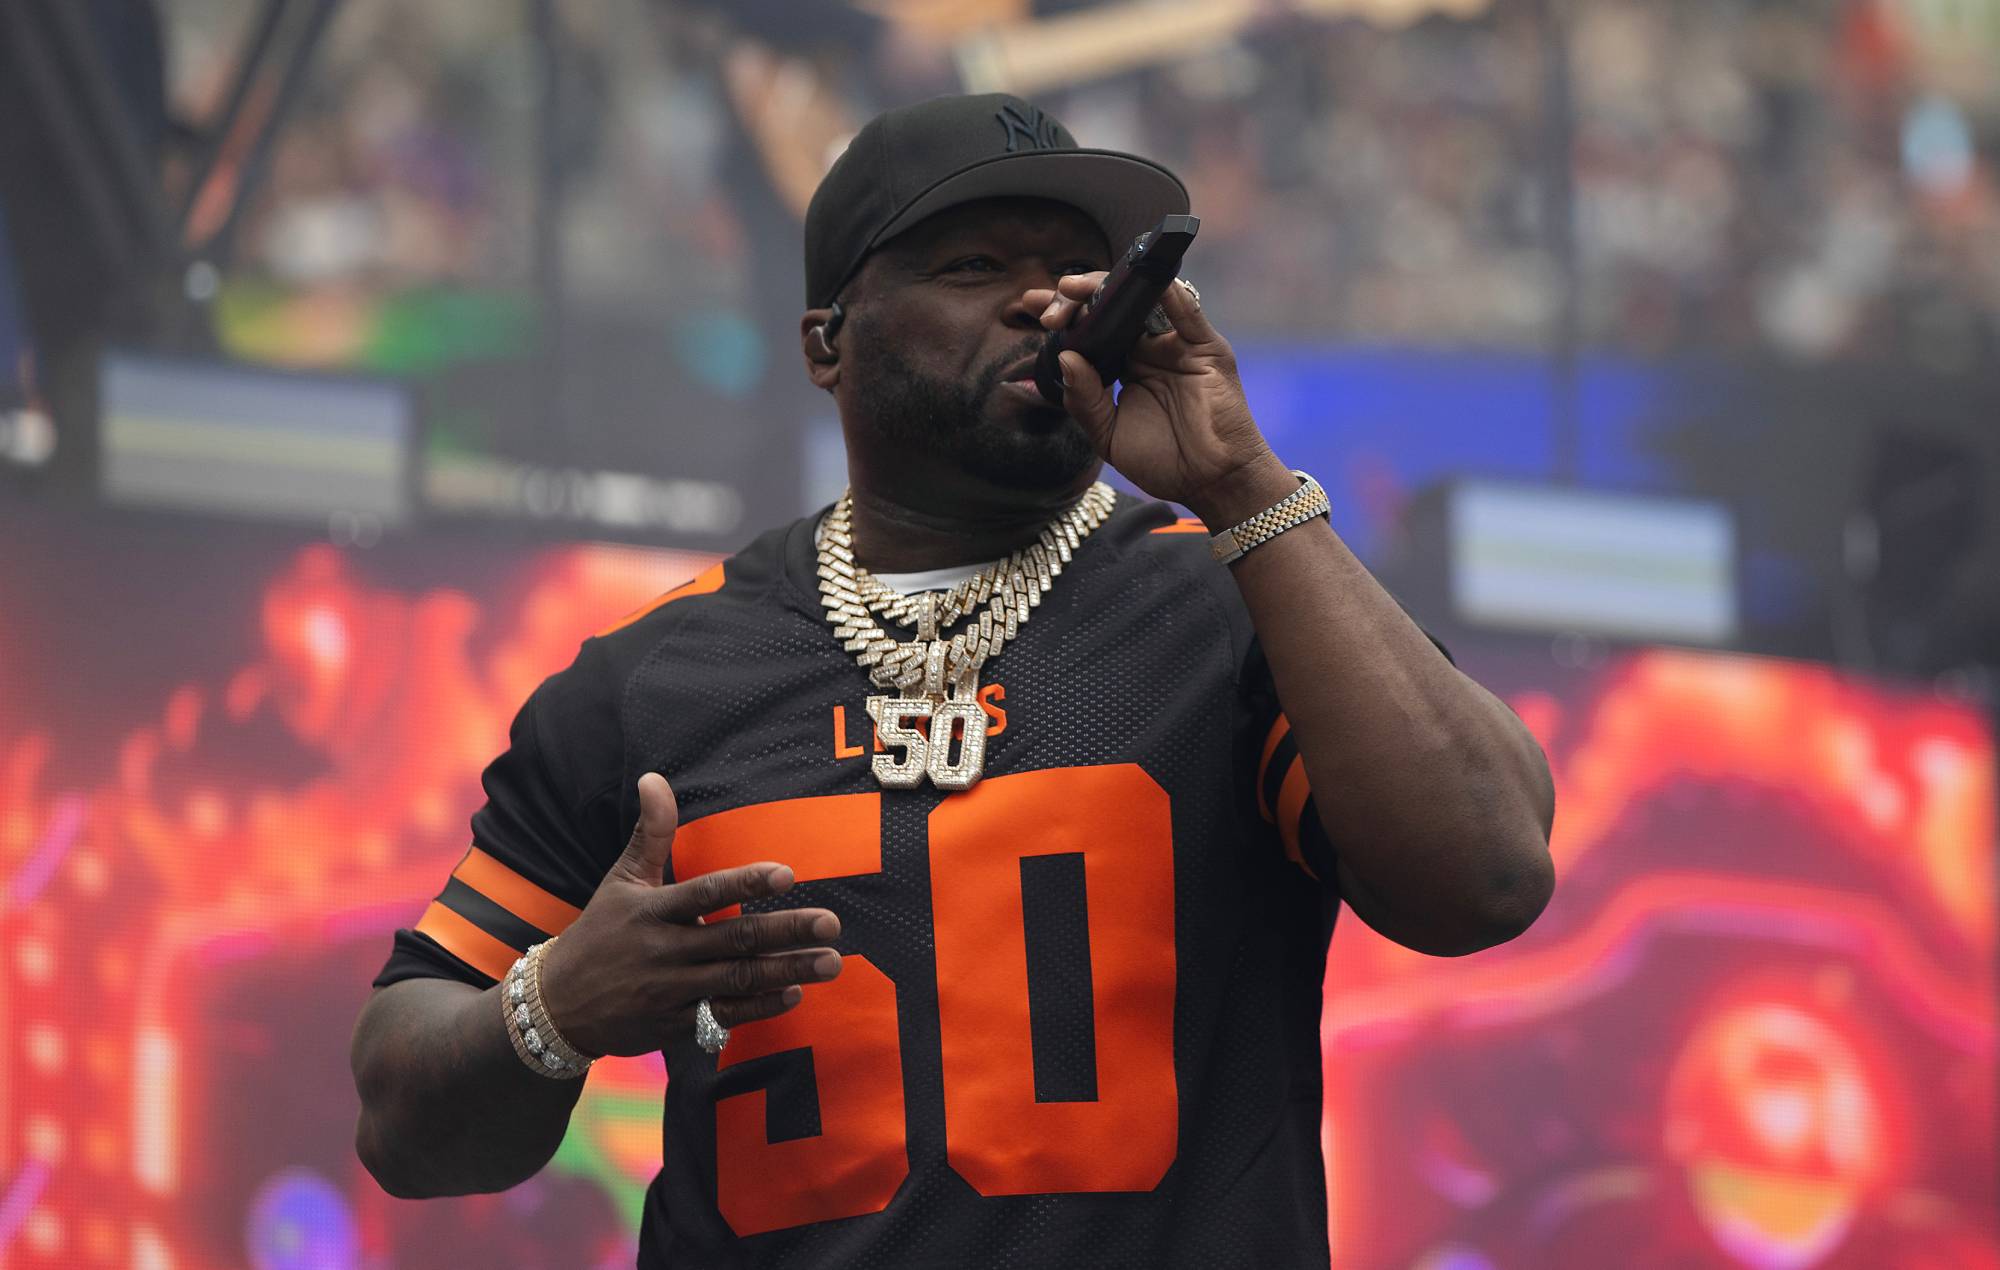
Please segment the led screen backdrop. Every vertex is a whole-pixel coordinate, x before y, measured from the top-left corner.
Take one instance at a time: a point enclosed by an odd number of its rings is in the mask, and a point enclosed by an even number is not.
[[[1557,899],[1535,928],[1512,946],[1457,962],[1418,958],[1348,923],[1336,935],[1323,1030],[1335,1243],[1345,1264],[1451,1270],[1651,1270],[1675,1266],[1973,1269],[2000,1265],[1994,1226],[1993,748],[1990,730],[1976,715],[1923,694],[1838,677],[1820,666],[1652,650],[1576,671],[1460,657],[1528,720],[1549,751],[1557,785]]]
[[[478,779],[516,704],[589,633],[698,570],[700,558],[623,549],[426,540],[349,553],[268,531],[18,513],[1,517],[0,580],[0,1264],[11,1267],[629,1266],[639,1192],[658,1159],[658,1062],[602,1063],[553,1167],[511,1194],[421,1205],[385,1199],[353,1160],[347,1032],[395,926],[412,921],[462,852]],[[1347,920],[1337,934],[1325,1029],[1330,1197],[1337,1264],[1355,1267],[2000,1267],[1994,1224],[1993,746],[1985,721],[1962,707],[1802,665],[1667,651],[1624,654],[1584,669],[1462,646],[1459,658],[1506,696],[1549,744],[1559,784],[1559,899],[1534,932],[1506,949],[1450,962],[1407,955]]]

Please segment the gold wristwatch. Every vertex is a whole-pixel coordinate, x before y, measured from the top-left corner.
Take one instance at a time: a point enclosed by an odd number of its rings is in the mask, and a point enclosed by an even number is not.
[[[1232,564],[1252,549],[1288,530],[1318,516],[1330,516],[1330,503],[1322,487],[1306,472],[1294,469],[1290,472],[1301,481],[1300,487],[1279,502],[1211,538],[1211,551],[1217,561],[1225,565]]]

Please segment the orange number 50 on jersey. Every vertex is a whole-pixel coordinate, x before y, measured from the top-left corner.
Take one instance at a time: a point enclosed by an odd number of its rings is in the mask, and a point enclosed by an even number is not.
[[[1177,1152],[1177,1102],[1173,1055],[1175,982],[1173,862],[1169,797],[1140,767],[1123,764],[1035,771],[990,778],[939,805],[928,826],[948,1160],[981,1195],[1149,1190],[1158,1184]],[[735,1028],[719,1066],[808,1047],[812,1052],[822,1131],[815,1137],[772,1143],[766,1133],[765,1092],[756,1090],[717,1101],[717,1204],[738,1236],[882,1211],[909,1172],[895,985],[864,957],[849,955],[838,980],[808,988],[800,1005],[783,1016]],[[1020,863],[1026,857],[1071,853],[1083,856],[1096,1049],[1097,1099],[1087,1102],[1038,1102],[1035,1097]],[[705,817],[680,828],[673,860],[679,879],[766,858],[789,863],[800,882],[881,872],[879,792],[759,804]]]

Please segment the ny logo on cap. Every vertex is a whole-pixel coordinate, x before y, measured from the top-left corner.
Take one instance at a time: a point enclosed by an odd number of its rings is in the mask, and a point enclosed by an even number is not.
[[[1008,103],[995,112],[1006,133],[1006,151],[1013,152],[1024,149],[1035,150],[1059,148],[1058,123],[1038,108],[1030,105]]]

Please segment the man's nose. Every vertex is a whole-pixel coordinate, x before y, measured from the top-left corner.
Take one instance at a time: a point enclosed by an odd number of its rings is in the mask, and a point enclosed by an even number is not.
[[[1021,269],[1014,277],[1021,287],[1007,305],[1002,314],[1003,322],[1010,327],[1040,330],[1041,326],[1041,314],[1054,297],[1059,275],[1052,270],[1039,267]],[[1039,304],[1028,304],[1028,295],[1037,292],[1043,293]]]

